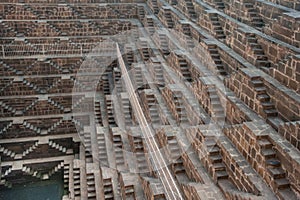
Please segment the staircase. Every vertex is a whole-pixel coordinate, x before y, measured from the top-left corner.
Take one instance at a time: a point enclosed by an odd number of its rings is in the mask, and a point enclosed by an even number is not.
[[[106,103],[106,107],[107,117],[108,123],[109,125],[114,127],[115,125],[116,127],[116,124],[114,116],[114,112],[113,103],[111,97],[112,99],[111,95],[106,95],[105,101]]]
[[[41,133],[41,129],[35,126],[34,126],[28,122],[27,121],[23,121],[23,126],[24,126],[29,129],[39,134]]]
[[[0,135],[6,132],[13,124],[12,120],[11,122],[10,120],[9,123],[5,125],[3,129],[1,130],[0,131]]]
[[[273,118],[278,116],[278,113],[276,109],[274,104],[271,102],[270,97],[267,93],[266,88],[264,85],[263,80],[262,82],[261,77],[252,77],[251,82],[257,95],[256,94],[256,99],[259,101],[261,106],[262,112],[258,111],[265,119],[269,118]]]
[[[38,146],[39,145],[38,142],[35,142],[34,144],[27,149],[22,153],[22,157],[28,156],[27,155],[35,150]]]
[[[255,7],[254,3],[250,2],[246,2],[248,3],[244,3],[244,6],[248,16],[250,19],[251,20],[250,23],[253,27],[259,30],[262,30],[262,28],[264,25],[264,20],[263,22],[262,18],[257,11],[257,9]]]
[[[80,198],[81,194],[80,176],[80,168],[73,168],[73,179],[74,193],[75,197],[76,197]]]
[[[125,125],[129,126],[132,125],[131,107],[128,95],[127,93],[121,93],[122,110],[124,115]]]
[[[57,108],[62,111],[65,112],[65,110],[64,106],[63,106],[59,103],[58,103],[49,97],[48,96],[48,101],[47,99],[48,103],[49,103]]]
[[[105,179],[103,180],[104,194],[104,199],[107,200],[114,200],[113,187],[111,178],[107,178],[109,179]]]
[[[0,145],[0,153],[1,153],[8,157],[15,158],[16,153]]]
[[[226,38],[226,37],[224,33],[223,29],[219,21],[218,14],[216,13],[211,13],[210,15],[209,13],[209,17],[213,28],[213,32],[215,33],[216,38],[224,42]]]
[[[269,183],[268,183],[271,187],[277,194],[280,199],[285,200],[283,199],[287,199],[291,200],[294,199],[296,200],[297,198],[295,194],[292,190],[287,175],[285,171],[282,167],[281,161],[277,158],[276,152],[274,149],[274,145],[265,137],[263,137],[258,139],[258,143],[260,148],[260,152],[264,158],[265,162],[265,166],[267,170],[267,174],[270,175],[271,179]]]
[[[108,159],[106,147],[104,131],[103,129],[99,130],[97,128],[97,135],[98,151],[98,155],[101,167],[102,166],[108,166]]]
[[[12,171],[12,167],[9,167],[9,168],[5,170],[5,172],[1,174],[1,179],[4,180],[2,179],[9,175]]]
[[[84,136],[83,140],[84,138],[85,159],[86,163],[92,163],[93,161],[93,157],[91,153],[92,153],[92,149],[91,140],[90,134],[89,132],[85,132],[83,136]]]
[[[216,143],[214,139],[209,138],[205,138],[204,143],[206,147],[207,153],[208,151],[208,156],[209,160],[212,165],[212,166],[209,171],[212,175],[214,180],[217,182],[222,179],[227,179],[228,181],[229,176],[226,170],[225,164],[223,162],[222,157],[220,151],[220,149]]]
[[[213,0],[213,2],[217,9],[222,10],[226,9],[225,8],[225,5],[223,1],[224,0]]]
[[[47,133],[48,133],[54,130],[64,121],[62,117],[60,120],[54,123],[51,127],[47,129]]]
[[[221,59],[216,45],[215,44],[211,44],[209,45],[208,46],[208,51],[211,56],[212,59],[216,67],[216,69],[217,73],[223,76],[226,76],[227,74],[227,73],[223,65],[223,63]]]
[[[216,90],[215,86],[208,88],[208,92],[210,100],[211,108],[211,118],[218,124],[222,126],[225,121],[225,112],[222,106],[222,104]]]
[[[185,5],[187,10],[188,16],[192,19],[196,19],[197,17],[196,13],[194,9],[194,6],[192,0],[185,0]]]
[[[134,137],[134,150],[136,158],[138,169],[138,173],[143,173],[147,172],[148,168],[148,166],[145,157],[143,142],[142,138],[138,137]]]
[[[100,100],[96,100],[94,103],[95,111],[95,119],[97,124],[100,124],[100,126],[103,126],[102,119],[101,111]]]
[[[185,80],[189,82],[192,82],[191,72],[190,71],[189,66],[185,58],[184,58],[180,56],[176,58],[178,59],[177,61],[179,66],[178,66],[181,73]]]
[[[263,50],[261,46],[261,45],[258,44],[258,40],[256,38],[255,34],[249,33],[251,34],[247,34],[247,41],[254,55],[254,63],[256,67],[264,69],[266,68],[270,68],[270,62],[268,61],[268,57],[265,55]]]
[[[96,199],[96,194],[95,181],[94,174],[92,173],[88,173],[86,174],[87,186],[87,193],[88,199]]]
[[[49,140],[49,146],[58,150],[63,153],[67,153],[67,148],[62,146],[62,145],[59,144],[54,142],[53,140]]]
[[[173,93],[173,100],[175,107],[177,116],[176,119],[177,123],[184,123],[188,122],[188,120],[186,110],[183,104],[183,102],[182,97],[183,99],[181,92],[177,92]]]
[[[117,167],[118,167],[122,166],[121,167],[125,166],[125,163],[123,155],[123,145],[121,135],[117,134],[114,134],[114,132],[112,137],[113,145],[115,153],[115,159]]]

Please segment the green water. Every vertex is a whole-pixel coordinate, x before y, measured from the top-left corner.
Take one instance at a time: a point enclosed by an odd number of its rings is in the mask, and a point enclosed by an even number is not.
[[[60,177],[55,177],[55,179],[37,182],[25,185],[16,185],[11,189],[0,190],[0,200],[61,200],[63,195],[63,183],[61,175]]]

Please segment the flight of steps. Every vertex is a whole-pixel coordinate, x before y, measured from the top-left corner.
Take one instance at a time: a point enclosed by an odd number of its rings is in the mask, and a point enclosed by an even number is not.
[[[47,99],[48,103],[49,103],[60,110],[64,112],[65,112],[65,110],[64,106],[63,106],[59,103],[54,100],[50,97],[48,97],[48,101]]]
[[[124,60],[126,61],[129,66],[134,62],[134,55],[132,47],[133,46],[125,45],[124,50],[126,52]]]
[[[105,98],[106,108],[107,116],[108,124],[111,126],[116,126],[116,124],[114,116],[114,110],[113,106],[112,97],[111,95],[106,95]]]
[[[58,163],[55,167],[45,174],[44,173],[44,178],[47,179],[48,179],[54,174],[62,169],[63,169],[64,165],[64,164],[63,160],[62,162]]]
[[[102,119],[101,111],[100,100],[95,100],[94,105],[95,111],[94,109],[95,115],[95,119],[96,123],[100,125],[101,126],[103,126]]]
[[[110,87],[109,82],[108,75],[103,75],[102,78],[103,87],[103,91],[105,95],[109,95],[110,93]]]
[[[32,169],[31,168],[27,166],[23,166],[22,170],[23,172],[39,179],[43,180],[44,178],[43,174],[42,173]]]
[[[145,11],[143,6],[138,6],[137,9],[137,14],[140,21],[143,19],[144,19],[145,15]]]
[[[114,87],[114,91],[115,89],[117,93],[121,93],[122,91],[122,77],[121,72],[119,68],[114,68],[113,71],[113,75]]]
[[[247,34],[247,41],[251,49],[252,50],[255,57],[255,66],[259,68],[267,70],[270,66],[270,62],[268,61],[268,57],[264,54],[264,50],[262,48],[260,44],[258,44],[258,41],[254,34],[250,33],[251,34]]]
[[[143,60],[146,61],[148,60],[150,56],[150,52],[147,40],[140,39],[138,45],[139,51],[142,56]]]
[[[63,170],[64,185],[64,189],[65,191],[69,191],[69,186],[70,170],[70,164],[64,163]]]
[[[247,2],[243,4],[245,8],[245,9],[247,12],[247,14],[251,21],[250,22],[250,23],[253,27],[259,29],[257,30],[262,30],[263,25],[264,27],[264,22],[258,12],[254,5],[254,3],[250,1]]]
[[[6,132],[13,124],[12,120],[11,122],[10,120],[9,123],[4,126],[2,130],[0,130],[0,135]]]
[[[225,9],[225,5],[223,1],[224,0],[213,0],[214,5],[215,3],[216,8],[221,10]]]
[[[260,137],[262,138],[258,138],[258,143],[260,148],[260,152],[263,156],[265,161],[265,166],[267,170],[267,175],[270,179],[269,183],[271,187],[277,194],[280,199],[287,199],[291,200],[295,199],[296,200],[297,198],[295,194],[292,190],[290,186],[290,182],[285,171],[282,166],[281,162],[278,158],[274,149],[274,145],[265,137]]]
[[[180,92],[177,92],[173,93],[173,99],[175,106],[176,112],[178,116],[177,121],[177,123],[184,123],[188,122],[188,120],[186,110],[183,104],[183,100],[182,93]]]
[[[83,140],[84,138],[85,155],[85,159],[86,163],[92,163],[93,161],[92,150],[91,139],[90,134],[89,132],[85,132],[83,136],[84,136]]]
[[[116,134],[114,132],[112,138],[113,144],[115,155],[116,166],[119,167],[123,167],[125,164],[125,162],[123,154],[123,144],[122,139],[120,134]]]
[[[78,97],[73,97],[72,100],[72,104],[71,109],[73,110],[79,106],[80,107],[79,105],[83,102],[85,102],[83,101],[87,98],[85,96],[81,96],[78,100]]]
[[[16,114],[18,111],[16,109],[2,101],[0,101],[0,106],[4,109],[10,112],[12,112],[12,114],[16,115]],[[20,113],[21,115],[24,113]]]
[[[143,174],[147,172],[148,168],[147,162],[146,162],[144,150],[143,141],[141,137],[135,137],[134,136],[133,141],[134,155],[135,153],[138,169],[138,173],[142,173]]]
[[[186,7],[188,15],[191,19],[196,19],[197,17],[194,7],[192,0],[185,0]]]
[[[101,129],[97,128],[97,139],[98,149],[98,153],[99,161],[101,166],[108,166],[108,159],[105,140],[105,135],[104,135],[105,133],[103,129]]]
[[[166,23],[166,27],[168,28],[172,28],[174,27],[174,23],[172,17],[172,13],[170,9],[163,9],[164,20]]]
[[[217,73],[223,76],[226,76],[227,74],[226,69],[225,71],[224,66],[219,53],[216,45],[214,44],[210,44],[209,46],[208,44],[208,48],[209,54],[210,54],[212,59],[213,59],[214,65],[215,63]]]
[[[126,200],[136,200],[135,194],[134,185],[128,185],[130,186],[125,186],[125,192]]]
[[[39,144],[40,143],[36,142],[34,144],[27,149],[22,153],[22,157],[24,157],[35,150],[37,148]]]
[[[210,100],[211,106],[211,117],[214,121],[220,125],[222,125],[224,123],[225,119],[225,112],[222,106],[222,104],[216,90],[215,86],[213,86],[208,88],[208,92]]]
[[[264,85],[264,84],[260,77],[252,77],[251,80],[251,82],[257,95],[256,97],[257,99],[260,103],[262,107],[262,112],[259,113],[265,118],[265,119],[277,117],[278,115],[278,113],[276,109],[274,104],[271,102],[270,97],[267,93],[266,88]]]
[[[12,171],[12,167],[7,167],[9,168],[5,170],[5,172],[1,174],[1,179],[2,179],[9,175]]]
[[[215,34],[217,39],[222,40],[220,41],[224,41],[226,38],[226,37],[224,33],[223,29],[219,21],[218,14],[216,13],[211,13],[210,12],[209,17],[211,21],[211,23],[213,27],[213,31]]]
[[[226,181],[229,177],[228,174],[226,170],[225,164],[223,162],[221,154],[220,149],[217,145],[215,140],[212,138],[205,138],[204,143],[206,147],[207,153],[208,151],[208,160],[210,161],[211,165],[211,167],[209,167],[209,171],[215,181],[217,182],[222,179],[226,179]]]
[[[104,194],[104,199],[107,200],[114,200],[113,187],[112,183],[112,179],[110,178],[105,179],[103,180]]]
[[[143,79],[142,70],[140,66],[136,65],[134,65],[134,87],[138,90],[144,86],[143,81],[144,83]]]
[[[87,193],[88,199],[94,199],[92,200],[96,199],[96,193],[95,182],[95,178],[93,173],[88,173],[86,174],[87,188]]]
[[[16,153],[0,145],[0,153],[1,153],[8,157],[15,158]]]
[[[24,113],[29,110],[33,108],[39,101],[39,99],[34,99],[36,100],[32,101],[32,103],[26,107],[25,107],[23,111],[20,112]]]
[[[152,17],[151,16],[147,16],[147,14],[144,19],[145,29],[149,32],[150,36],[151,34],[152,36],[155,31],[154,25],[154,21]]]
[[[52,140],[49,140],[49,146],[58,150],[63,153],[67,153],[67,148],[57,143]]]
[[[48,133],[54,130],[59,126],[61,125],[61,124],[64,120],[62,117],[60,120],[54,123],[51,127],[47,129],[47,133]]]
[[[75,168],[74,166],[73,171],[73,184],[74,192],[74,196],[79,198],[81,195],[81,191],[80,176],[80,168]]]
[[[149,94],[146,94],[148,108],[149,110],[149,114],[151,119],[151,123],[154,124],[158,123],[160,122],[160,118],[158,112],[157,106],[157,102],[155,97],[153,93]]]
[[[128,126],[132,125],[133,122],[132,121],[131,110],[130,112],[131,108],[131,107],[128,95],[127,93],[121,93],[121,99],[122,109],[124,116],[125,121],[125,125]]]
[[[29,129],[34,131],[35,132],[39,134],[41,133],[41,129],[35,126],[34,126],[28,122],[27,121],[23,121],[23,126]]]
[[[185,79],[186,81],[191,82],[192,82],[192,78],[191,73],[189,68],[190,68],[185,58],[180,57],[176,58],[178,59],[178,63],[179,67],[178,65],[180,71],[182,75]]]

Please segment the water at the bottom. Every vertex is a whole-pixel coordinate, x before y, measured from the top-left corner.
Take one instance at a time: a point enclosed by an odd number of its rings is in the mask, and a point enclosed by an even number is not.
[[[5,189],[0,191],[0,200],[61,200],[63,195],[63,181],[61,177],[62,176],[56,176],[51,179],[52,180],[39,181],[25,185],[16,185],[14,186],[10,189]]]

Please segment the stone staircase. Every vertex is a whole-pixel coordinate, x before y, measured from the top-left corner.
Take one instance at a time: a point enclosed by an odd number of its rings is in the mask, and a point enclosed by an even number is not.
[[[34,131],[35,132],[39,134],[41,133],[41,129],[35,126],[34,126],[28,122],[27,121],[23,121],[23,126],[24,126],[29,129]]]
[[[280,199],[297,199],[296,194],[292,191],[291,187],[290,182],[280,160],[278,158],[275,151],[274,146],[269,140],[267,137],[260,137],[262,138],[258,138],[258,142],[261,155],[263,156],[263,160],[265,161],[266,173],[269,174],[265,177],[268,177],[268,183],[271,187],[277,194]]]
[[[113,190],[112,179],[110,178],[105,179],[103,181],[104,197],[105,200],[114,200],[114,195]]]
[[[264,50],[262,48],[260,44],[258,44],[258,41],[255,35],[255,34],[250,33],[248,34],[247,35],[247,42],[250,47],[252,52],[253,52],[255,65],[256,66],[263,69],[265,68],[269,68],[270,66],[270,62],[268,61],[268,57],[264,54]]]
[[[108,159],[106,147],[105,138],[105,132],[104,132],[105,130],[101,128],[102,129],[97,128],[97,137],[98,151],[98,155],[101,167],[102,166],[108,166]]]
[[[80,198],[81,194],[80,173],[80,168],[73,168],[73,181],[74,193],[75,197],[76,197]]]
[[[226,37],[224,33],[223,29],[219,21],[218,14],[216,13],[210,13],[209,16],[209,18],[211,22],[213,29],[212,31],[215,33],[216,38],[222,41],[225,41]]]
[[[107,116],[108,124],[111,126],[116,126],[115,118],[114,117],[114,113],[113,102],[111,98],[113,97],[110,95],[106,95],[105,98],[106,108]]]
[[[271,102],[270,97],[267,93],[266,88],[261,78],[262,77],[252,77],[251,80],[251,84],[252,84],[257,95],[256,94],[256,98],[260,103],[261,107],[261,111],[257,111],[266,119],[271,117],[277,117],[278,115],[278,113],[276,109],[274,104]]]
[[[225,112],[219,97],[216,90],[215,86],[213,86],[208,88],[208,92],[210,100],[211,108],[211,118],[218,124],[222,126],[225,121]]]
[[[60,120],[56,122],[49,128],[47,130],[48,133],[54,130],[59,126],[60,126],[60,124],[65,120],[61,119]]]
[[[5,125],[2,129],[1,131],[0,129],[0,135],[6,132],[13,124],[12,120],[11,122],[10,120],[9,123]]]
[[[96,199],[96,193],[95,182],[95,178],[93,173],[88,173],[86,174],[87,188],[87,193],[88,199]]]
[[[192,82],[192,78],[189,65],[186,60],[185,58],[179,57],[178,58],[178,65],[180,66],[178,66],[183,77],[184,77],[186,81],[191,82]]]
[[[92,150],[92,146],[91,141],[90,132],[85,132],[83,135],[84,146],[85,154],[85,159],[86,163],[92,163],[93,161]]]
[[[115,154],[115,158],[116,164],[117,167],[121,167],[125,166],[125,162],[123,154],[123,144],[122,139],[120,134],[116,133],[113,132],[112,140]]]
[[[102,126],[103,126],[102,119],[101,111],[100,100],[96,100],[94,103],[94,109],[95,107],[94,113],[95,111],[95,119],[96,123],[101,125]]]
[[[211,166],[209,169],[209,171],[212,175],[213,179],[217,182],[222,179],[227,179],[228,181],[229,176],[226,169],[225,165],[222,159],[222,155],[221,154],[220,149],[216,143],[214,139],[209,138],[205,138],[204,144],[205,144],[208,154],[208,159],[210,162]]]
[[[49,140],[49,146],[58,150],[63,153],[67,153],[67,148],[57,143],[52,140]]]
[[[16,154],[15,152],[4,147],[0,145],[0,153],[1,153],[6,156],[8,157],[15,158]]]
[[[243,4],[247,13],[248,17],[250,20],[250,24],[255,28],[259,30],[262,30],[262,28],[264,25],[264,21],[263,21],[261,16],[259,14],[256,8],[255,7],[254,3],[250,1],[247,1],[247,2]]]
[[[3,178],[4,178],[9,175],[12,171],[12,167],[8,167],[8,169],[6,169],[4,173],[1,174],[1,179],[4,180]]]
[[[224,67],[222,60],[221,60],[219,52],[216,45],[215,44],[211,44],[209,45],[208,46],[208,51],[211,56],[212,59],[216,67],[216,69],[217,73],[218,73],[223,76],[226,76],[227,74],[227,73]]]
[[[39,144],[40,143],[36,142],[34,144],[27,149],[22,153],[22,157],[28,156],[27,155],[35,150],[39,145]]]
[[[196,19],[197,17],[194,7],[192,0],[185,0],[185,4],[187,11],[188,16],[192,19]]]

